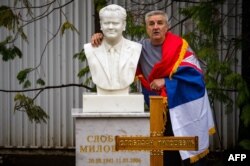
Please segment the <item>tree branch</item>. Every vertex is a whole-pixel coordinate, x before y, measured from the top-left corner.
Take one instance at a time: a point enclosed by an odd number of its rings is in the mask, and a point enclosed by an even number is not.
[[[48,6],[49,6],[55,2],[57,0],[53,0],[53,1],[47,3],[47,4],[39,6],[32,6],[29,8],[33,9],[42,8]],[[15,10],[20,10],[25,9],[28,7],[9,7]]]
[[[17,33],[16,33],[14,38],[8,43],[12,43],[16,40],[19,33],[18,31],[28,25],[39,20],[49,16],[53,11],[60,9],[66,6],[74,1],[75,0],[70,0],[72,1],[67,2],[64,4],[60,6],[54,8],[53,7],[51,11],[47,12],[47,14],[45,15],[41,15],[36,17],[29,21],[28,21],[24,24],[19,27]]]
[[[81,87],[92,91],[95,89],[90,87],[89,87],[85,85],[80,84],[70,83],[71,84],[66,84],[51,86],[47,86],[39,88],[30,89],[16,90],[8,90],[0,89],[0,92],[11,93],[25,92],[36,91],[42,91],[46,89],[55,89],[69,87]]]

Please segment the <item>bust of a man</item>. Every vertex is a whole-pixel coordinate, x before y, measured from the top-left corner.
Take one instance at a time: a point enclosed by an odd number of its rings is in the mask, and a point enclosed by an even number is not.
[[[129,40],[124,38],[122,34],[126,27],[126,10],[120,6],[113,4],[105,7],[101,9],[99,13],[101,29],[104,36],[102,44],[98,47],[94,47],[89,43],[85,44],[84,48],[93,81],[97,87],[97,94],[128,94],[130,85],[134,80],[136,70],[142,46],[138,43]]]

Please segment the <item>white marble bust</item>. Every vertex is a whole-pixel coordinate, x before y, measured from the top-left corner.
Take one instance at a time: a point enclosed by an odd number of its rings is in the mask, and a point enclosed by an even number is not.
[[[129,88],[130,84],[134,81],[135,74],[138,62],[142,47],[139,43],[134,42],[124,38],[122,34],[126,27],[126,10],[120,6],[113,4],[105,7],[101,9],[99,13],[101,29],[103,33],[104,37],[102,44],[98,47],[94,47],[89,43],[85,44],[84,48],[93,81],[97,87],[97,94],[115,94],[120,95],[129,94]]]

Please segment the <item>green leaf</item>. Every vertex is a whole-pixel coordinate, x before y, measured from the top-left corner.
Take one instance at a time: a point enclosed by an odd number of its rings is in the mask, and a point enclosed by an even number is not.
[[[247,150],[250,150],[250,140],[249,139],[246,139],[242,140],[239,144],[240,146]]]
[[[85,74],[88,74],[90,70],[89,71],[89,66],[86,67],[81,69],[78,74],[78,75],[76,76],[81,77],[85,76]]]
[[[18,81],[19,79],[19,84],[23,83],[27,77],[28,74],[30,74],[28,73],[32,71],[32,68],[26,68],[26,69],[19,71],[18,75],[17,76]]]
[[[18,31],[18,32],[23,40],[28,43],[28,38],[26,34],[24,33],[23,28],[19,28]]]
[[[80,33],[76,27],[72,24],[70,25],[73,25],[69,28],[74,32],[74,31],[77,32],[79,35]]]
[[[0,27],[2,26],[8,29],[9,30],[13,30],[13,32],[16,28],[16,25],[19,24],[18,19],[18,18],[11,9],[10,7],[6,6],[0,6]]]
[[[137,18],[130,12],[128,12],[127,15],[126,26],[126,30],[124,34],[124,36],[129,36],[129,38],[134,39],[139,39],[146,36],[146,29],[144,24],[138,23],[136,21]]]
[[[20,58],[22,58],[23,55],[21,51],[18,47],[14,46],[13,45],[13,50],[12,48],[13,53],[19,57]]]
[[[79,35],[79,31],[75,28],[75,26],[68,21],[65,21],[62,26],[60,32],[61,30],[61,35],[63,35],[65,31],[65,30],[69,30],[69,29],[73,31],[74,33],[74,31],[78,33]]]
[[[14,101],[22,100],[23,96],[21,93],[17,93],[14,98]]]
[[[249,103],[243,107],[242,110],[241,117],[240,117],[243,122],[243,123],[246,127],[250,126],[250,104]]]
[[[93,84],[92,77],[87,77],[89,78],[86,78],[84,83],[82,84],[88,86],[93,86],[91,91],[94,92],[96,92],[96,86],[97,85]]]
[[[1,42],[0,43],[0,53],[2,56],[2,60],[5,61],[11,60],[18,56],[20,58],[22,58],[22,54],[23,55],[21,50],[16,46],[15,45],[9,46],[8,45],[8,41],[9,43],[11,39],[12,41],[12,36],[9,36],[5,38],[6,39]]]
[[[14,45],[12,47],[8,48],[7,49],[5,53],[7,54],[5,54],[7,59],[7,60],[11,60],[15,58],[17,55],[20,59],[22,57],[22,53],[20,49]]]
[[[82,62],[86,60],[86,56],[83,48],[79,53],[74,54],[73,57],[75,60],[77,58]]]
[[[13,36],[9,35],[11,36],[7,36],[1,43],[0,41],[0,45],[5,45],[9,43],[13,38]]]
[[[23,85],[23,88],[27,88],[31,86],[31,82],[28,80],[26,80]]]
[[[37,79],[36,83],[42,86],[46,85],[45,84],[45,81],[43,79],[39,78],[40,79]]]
[[[99,12],[100,9],[107,5],[107,1],[105,0],[94,0],[94,3],[98,12]]]
[[[19,111],[26,112],[26,113],[28,117],[31,122],[35,121],[37,123],[45,122],[46,124],[46,121],[49,117],[45,111],[39,106],[34,103],[33,99],[28,97],[23,94],[19,93],[17,93],[14,98],[15,103],[14,112],[17,111]]]
[[[93,77],[89,77],[85,80],[84,85],[89,85],[93,83],[92,78]]]

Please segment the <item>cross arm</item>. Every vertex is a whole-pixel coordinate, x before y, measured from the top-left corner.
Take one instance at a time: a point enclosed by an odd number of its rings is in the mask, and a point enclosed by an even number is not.
[[[116,150],[198,150],[198,138],[197,136],[193,137],[168,137],[164,136],[160,137],[139,137],[141,136],[135,137],[127,137],[117,136],[115,137],[116,145]]]

